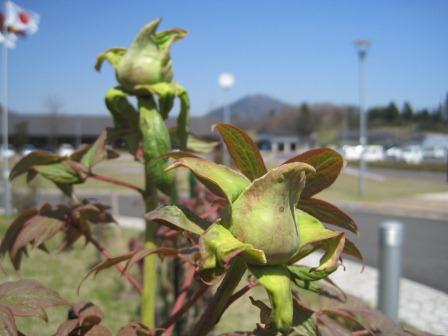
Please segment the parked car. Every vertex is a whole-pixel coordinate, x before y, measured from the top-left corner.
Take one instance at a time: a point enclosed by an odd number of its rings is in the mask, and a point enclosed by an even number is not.
[[[390,159],[397,160],[397,161],[402,159],[403,152],[401,148],[397,146],[393,146],[393,147],[388,148],[385,153],[386,153],[386,157]]]
[[[365,150],[364,155],[365,160],[368,162],[373,162],[384,161],[385,158],[384,151],[383,147],[379,145],[368,145]]]
[[[25,156],[35,151],[36,151],[36,147],[34,145],[28,144],[24,146],[23,146],[20,152],[20,153],[21,156]]]
[[[61,144],[58,149],[57,151],[57,155],[62,156],[70,156],[74,151],[74,147],[70,144]]]
[[[1,159],[5,158],[9,158],[13,157],[16,153],[15,149],[13,145],[9,144],[7,148],[6,148],[2,145],[0,149],[0,157]]]
[[[423,149],[419,146],[415,145],[411,145],[409,146],[408,146],[403,149],[402,158],[406,163],[411,164],[420,164],[423,160],[424,155],[423,154]]]

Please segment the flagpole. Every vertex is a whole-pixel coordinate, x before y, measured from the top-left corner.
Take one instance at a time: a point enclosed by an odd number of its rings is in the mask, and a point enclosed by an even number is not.
[[[9,180],[9,164],[7,155],[8,145],[8,99],[8,51],[6,39],[7,35],[7,30],[6,23],[4,23],[3,28],[3,32],[5,39],[3,46],[2,69],[3,69],[2,84],[3,109],[2,118],[3,158],[2,171],[3,183],[4,205],[4,211],[6,215],[12,215],[11,194],[11,190]],[[6,9],[8,0],[5,0],[4,4],[5,12],[4,10],[6,20]]]

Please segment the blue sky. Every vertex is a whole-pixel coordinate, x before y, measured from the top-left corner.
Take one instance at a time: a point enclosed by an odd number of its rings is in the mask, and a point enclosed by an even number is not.
[[[357,58],[352,42],[359,38],[370,38],[373,43],[366,62],[367,80],[367,102],[369,106],[395,101],[400,105],[406,100],[417,108],[437,106],[448,90],[448,1],[413,0],[403,1],[302,1],[282,0],[171,1],[57,0],[16,0],[22,7],[36,11],[42,16],[39,33],[18,42],[18,47],[10,52],[10,107],[17,111],[31,113],[45,112],[45,99],[50,96],[58,96],[63,103],[63,112],[77,114],[93,114],[106,113],[102,98],[107,89],[115,84],[113,71],[107,64],[99,74],[94,71],[93,65],[98,54],[112,46],[128,46],[133,37],[144,24],[159,16],[163,16],[162,29],[181,27],[191,31],[187,38],[174,45],[172,52],[176,80],[186,86],[191,95],[193,115],[200,115],[224,102],[225,97],[217,82],[217,77],[221,71],[232,71],[236,77],[236,84],[229,94],[232,101],[248,94],[264,93],[290,103],[313,102],[357,103]]]

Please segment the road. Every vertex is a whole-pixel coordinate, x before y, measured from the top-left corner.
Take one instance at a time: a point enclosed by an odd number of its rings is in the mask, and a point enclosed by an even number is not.
[[[405,228],[405,239],[403,249],[403,276],[410,279],[438,289],[448,293],[448,282],[445,278],[448,274],[448,245],[447,241],[448,233],[448,220],[434,220],[392,216],[370,213],[364,210],[346,210],[354,218],[360,229],[359,239],[354,238],[363,253],[367,266],[378,267],[378,227],[381,222],[387,220],[397,220],[403,223]],[[143,203],[137,194],[118,195],[111,192],[99,194],[83,195],[83,198],[88,197],[93,198],[105,204],[114,205],[115,215],[141,217],[144,213]],[[56,194],[37,194],[38,205],[45,202],[56,203],[61,202],[61,197]]]

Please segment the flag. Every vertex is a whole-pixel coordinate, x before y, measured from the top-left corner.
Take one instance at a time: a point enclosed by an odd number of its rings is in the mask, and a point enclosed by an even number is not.
[[[7,1],[5,7],[5,14],[0,13],[0,26],[1,30],[0,37],[0,43],[5,43],[7,47],[13,48],[17,39],[17,36],[25,36],[29,34],[33,34],[37,32],[39,23],[39,14],[25,10],[16,4],[10,1]]]

